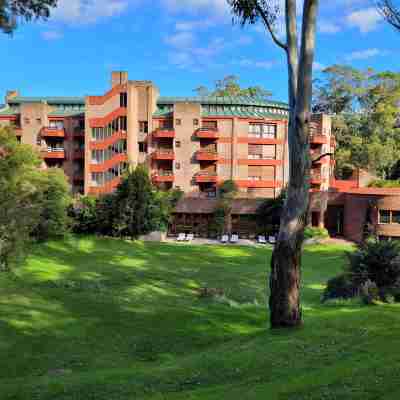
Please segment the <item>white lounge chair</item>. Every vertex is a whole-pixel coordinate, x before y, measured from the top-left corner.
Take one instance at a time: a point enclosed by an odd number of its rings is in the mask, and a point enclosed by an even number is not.
[[[230,242],[233,243],[238,243],[239,239],[239,236],[236,234],[232,234],[231,237]]]
[[[177,239],[178,242],[184,241],[186,240],[186,236],[185,233],[179,233]]]
[[[270,244],[276,244],[276,237],[274,236],[269,236],[268,241]]]
[[[257,240],[259,244],[267,244],[267,241],[265,236],[260,235],[259,237],[258,235],[258,240]]]
[[[186,241],[191,242],[194,238],[194,234],[187,234],[186,237]]]
[[[221,239],[221,243],[227,243],[229,242],[229,238],[228,235],[222,235]]]

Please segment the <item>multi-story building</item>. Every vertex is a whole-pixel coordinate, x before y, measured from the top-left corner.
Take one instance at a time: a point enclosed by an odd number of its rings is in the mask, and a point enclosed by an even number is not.
[[[84,115],[84,103],[82,99],[78,98],[44,97],[39,98],[33,97],[21,97],[17,91],[9,91],[6,97],[6,105],[0,109],[0,126],[13,125],[16,129],[17,138],[21,143],[30,144],[38,149],[42,158],[44,168],[53,167],[59,167],[63,169],[71,184],[74,193],[84,192],[84,158],[85,138]]]
[[[5,106],[0,109],[0,124],[14,124],[19,141],[37,146],[43,159],[43,167],[59,167],[63,168],[73,188],[73,192],[97,195],[110,192],[115,189],[128,165],[147,164],[154,184],[167,188],[179,188],[185,192],[190,209],[196,211],[202,208],[196,200],[211,200],[217,196],[217,184],[229,179],[235,181],[240,191],[238,197],[247,199],[275,198],[287,184],[289,175],[288,138],[288,107],[285,103],[247,97],[161,97],[157,87],[150,81],[129,81],[127,72],[112,72],[111,89],[101,96],[89,96],[81,98],[44,97],[38,98],[22,97],[15,91],[8,92]],[[329,116],[318,114],[311,116],[310,152],[312,160],[319,160],[313,164],[310,180],[311,190],[318,193],[328,191],[331,179],[334,141],[331,137],[331,125]],[[320,211],[314,201],[313,218],[314,224],[321,224]],[[244,206],[244,210],[250,212],[251,208]]]

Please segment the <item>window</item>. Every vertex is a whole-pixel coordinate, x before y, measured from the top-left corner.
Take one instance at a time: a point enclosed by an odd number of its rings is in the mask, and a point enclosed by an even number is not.
[[[120,107],[125,108],[127,107],[127,93],[125,92],[121,93],[120,94]]]
[[[203,125],[202,123],[203,128],[209,129],[212,130],[217,130],[217,121],[212,121],[206,120],[208,121],[203,121]]]
[[[24,123],[26,124],[30,124],[30,119],[27,117],[24,118]]]
[[[193,119],[193,124],[194,126],[198,126],[199,124],[199,120],[197,119]]]
[[[176,125],[179,126],[180,126],[182,121],[180,120],[182,119],[176,119]]]
[[[392,223],[395,224],[400,224],[400,211],[392,211]]]
[[[175,165],[175,169],[179,170],[180,168],[180,162],[176,162]]]
[[[181,147],[181,142],[180,141],[176,141],[175,144],[176,147],[179,148]]]
[[[36,120],[37,124],[41,125],[42,121],[41,118],[37,118]]]
[[[139,142],[139,152],[144,153],[148,152],[147,151],[147,143],[143,142]]]
[[[249,135],[250,137],[261,138],[274,139],[276,138],[277,126],[276,124],[250,124],[249,127]]]
[[[139,121],[139,129],[140,133],[148,133],[148,122],[146,121]]]
[[[389,210],[380,210],[379,213],[379,223],[382,224],[390,224],[390,214],[391,214]]]

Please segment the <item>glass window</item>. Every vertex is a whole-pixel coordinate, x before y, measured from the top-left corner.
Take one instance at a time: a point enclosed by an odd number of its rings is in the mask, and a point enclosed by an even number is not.
[[[400,224],[400,211],[392,211],[392,223],[395,224]]]
[[[146,121],[140,121],[139,124],[139,129],[140,133],[148,133],[148,122]]]
[[[181,142],[180,141],[176,141],[175,144],[176,147],[179,148],[181,147]]]
[[[379,223],[382,224],[390,224],[390,211],[388,210],[380,210],[379,213]]]

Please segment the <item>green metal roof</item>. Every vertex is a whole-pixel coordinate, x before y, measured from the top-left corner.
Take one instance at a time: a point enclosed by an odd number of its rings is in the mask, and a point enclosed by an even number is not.
[[[27,97],[18,96],[7,100],[10,105],[14,104],[31,103],[38,103],[45,102],[49,104],[56,105],[84,105],[85,101],[84,97]]]
[[[288,104],[283,102],[275,101],[266,99],[261,97],[239,96],[227,96],[221,97],[207,96],[185,97],[165,97],[161,96],[157,101],[158,104],[163,105],[172,104],[181,102],[198,103],[205,105],[244,105],[251,106],[270,107],[274,107],[279,108],[288,109]]]
[[[63,117],[70,117],[83,116],[85,111],[84,109],[79,110],[63,109],[56,109],[48,114],[48,116]]]
[[[7,105],[2,108],[0,108],[0,116],[12,116],[18,114],[18,109],[15,107],[11,107]]]

